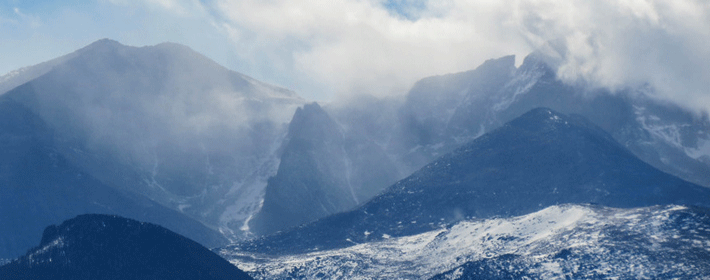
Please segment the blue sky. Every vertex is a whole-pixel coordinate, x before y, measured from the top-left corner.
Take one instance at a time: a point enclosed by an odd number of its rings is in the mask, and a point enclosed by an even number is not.
[[[417,80],[423,77],[472,69],[487,59],[516,54],[518,63],[532,50],[543,50],[560,59],[558,72],[564,80],[584,79],[600,86],[616,89],[647,83],[658,89],[658,96],[692,108],[707,110],[710,106],[709,88],[710,66],[710,2],[705,0],[512,0],[508,1],[476,0],[314,0],[308,1],[264,0],[117,0],[29,1],[7,0],[0,3],[0,75],[21,67],[35,64],[73,51],[101,38],[110,38],[127,45],[140,46],[169,41],[186,45],[227,67],[264,81],[292,89],[309,100],[332,101],[345,95],[366,94],[381,96],[403,94]],[[549,42],[558,42],[553,49]]]

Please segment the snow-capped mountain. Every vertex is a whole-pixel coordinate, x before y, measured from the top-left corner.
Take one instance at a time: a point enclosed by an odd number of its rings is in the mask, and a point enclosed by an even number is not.
[[[265,193],[263,206],[260,211],[249,223],[251,231],[258,234],[266,234],[316,220],[329,215],[348,210],[371,198],[387,186],[399,179],[399,175],[394,163],[389,159],[381,148],[373,142],[362,138],[340,126],[315,102],[297,110],[289,126],[289,131],[281,149],[280,165],[277,174],[269,180]]]
[[[57,223],[80,214],[93,213],[116,214],[160,224],[182,234],[190,237],[207,246],[216,246],[228,242],[221,234],[178,212],[167,208],[143,196],[111,187],[82,170],[70,162],[53,147],[54,131],[43,121],[22,105],[10,99],[0,98],[0,258],[16,258],[34,246],[41,237],[41,232],[47,225]]]
[[[514,279],[607,279],[611,278],[628,279],[702,279],[710,273],[710,213],[707,209],[672,205],[627,209],[612,208],[588,205],[568,205],[551,206],[526,215],[507,218],[467,219],[445,227],[414,235],[358,244],[354,242],[346,248],[283,256],[271,256],[223,249],[217,252],[257,279]],[[364,230],[361,235],[376,234]]]
[[[157,225],[137,221],[116,216],[90,214],[92,215],[81,215],[57,225],[48,226],[44,231],[39,246],[29,250],[27,254],[8,264],[0,267],[0,278],[5,280],[24,279],[93,279],[233,279],[253,279],[245,273],[199,244]]]
[[[657,168],[695,183],[710,187],[710,120],[707,113],[702,114],[682,108],[665,101],[654,99],[653,88],[632,88],[615,92],[585,84],[569,85],[557,79],[555,71],[550,65],[554,65],[554,60],[539,53],[531,53],[517,69],[511,56],[487,61],[475,70],[459,73],[425,78],[416,83],[408,94],[399,111],[400,132],[395,134],[394,147],[402,146],[396,154],[408,165],[417,168],[466,142],[494,129],[535,107],[547,107],[563,113],[581,115],[605,130],[640,158]]]
[[[377,145],[386,156],[379,158],[363,157],[363,162],[351,166],[377,166],[384,158],[398,170],[395,177],[402,178],[441,156],[486,133],[500,127],[505,123],[536,107],[547,107],[565,113],[582,115],[606,131],[635,155],[658,169],[710,188],[710,120],[706,115],[698,114],[663,101],[651,98],[653,89],[643,88],[614,92],[584,84],[570,85],[558,80],[553,68],[554,60],[539,53],[528,55],[519,67],[515,67],[515,58],[511,56],[489,60],[472,71],[425,78],[417,82],[403,99],[389,98],[382,99],[361,97],[329,104],[324,108],[339,126],[350,132],[345,138],[363,145]],[[347,189],[349,184],[335,181],[336,188]],[[369,183],[375,189],[385,187],[381,184]],[[347,195],[329,200],[348,199]],[[327,165],[327,160],[313,164]]]
[[[266,84],[227,69],[182,45],[167,43],[145,47],[128,47],[105,38],[33,72],[47,72],[3,94],[2,98],[15,100],[28,108],[56,132],[52,146],[70,162],[107,185],[142,194],[164,205],[184,213],[210,227],[221,230],[227,235],[240,230],[246,219],[259,209],[267,179],[276,174],[279,159],[275,153],[286,132],[286,125],[293,113],[304,101],[291,91]]]
[[[517,216],[534,212],[553,205],[572,203],[591,203],[605,206],[629,208],[671,204],[710,206],[710,190],[662,172],[638,159],[603,130],[580,116],[569,116],[543,108],[538,108],[434,161],[408,177],[391,186],[381,194],[354,210],[330,216],[309,224],[262,238],[229,246],[228,250],[275,254],[291,254],[346,247],[353,244],[381,240],[388,237],[406,236],[434,230],[462,219]]]

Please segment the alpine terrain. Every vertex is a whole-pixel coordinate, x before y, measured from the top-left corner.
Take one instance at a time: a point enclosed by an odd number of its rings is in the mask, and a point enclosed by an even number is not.
[[[508,56],[489,60],[471,71],[424,78],[416,83],[404,97],[379,98],[360,96],[328,104],[323,107],[332,121],[327,122],[330,128],[319,129],[323,134],[338,140],[321,142],[327,144],[329,152],[324,156],[325,146],[315,146],[324,149],[310,157],[309,166],[341,166],[327,172],[319,171],[318,176],[289,176],[287,184],[282,177],[289,172],[303,172],[304,168],[292,164],[295,143],[281,156],[291,158],[279,167],[281,175],[266,188],[262,212],[250,221],[252,233],[261,234],[270,233],[303,223],[352,207],[353,201],[359,204],[367,201],[397,179],[401,179],[439,157],[537,107],[547,107],[563,113],[581,115],[610,134],[613,138],[642,160],[661,170],[702,186],[710,187],[710,120],[707,115],[691,111],[654,97],[654,90],[645,86],[613,91],[581,83],[571,85],[558,79],[555,69],[556,60],[538,51],[527,56],[519,67],[515,67],[515,56]],[[320,201],[297,193],[321,193],[322,183],[312,183],[314,179],[326,182],[333,190]],[[294,118],[292,127],[321,126]],[[275,214],[280,206],[290,210],[288,215]],[[307,155],[311,152],[304,148],[299,151]],[[301,213],[297,209],[314,209]]]
[[[569,116],[544,108],[535,109],[443,156],[390,187],[381,194],[355,210],[327,217],[303,226],[262,238],[221,248],[218,252],[255,276],[267,279],[285,277],[372,277],[388,271],[396,278],[406,276],[414,270],[418,278],[456,268],[464,273],[472,264],[495,272],[484,259],[500,257],[501,262],[491,260],[491,266],[514,259],[517,265],[509,273],[560,273],[561,277],[572,272],[606,275],[607,267],[577,269],[592,252],[604,252],[606,246],[640,248],[657,241],[655,235],[673,237],[678,231],[690,237],[677,244],[659,242],[659,250],[679,257],[687,244],[695,244],[697,265],[704,266],[703,257],[707,255],[707,211],[694,206],[710,206],[710,190],[660,171],[637,158],[602,129],[580,116]],[[626,258],[651,258],[656,251],[623,250],[627,257],[616,255],[615,251],[597,257],[602,261],[608,260],[628,270]],[[532,261],[548,256],[552,262],[556,253],[569,257],[569,263],[555,263],[562,268],[549,271]],[[639,261],[638,265],[659,265],[653,271],[665,272],[665,267],[683,264],[677,259],[666,262]],[[440,253],[450,259],[443,264],[431,253],[451,247],[466,253]],[[481,256],[475,246],[483,246],[491,251]],[[443,245],[437,238],[452,240],[456,245]],[[588,237],[599,241],[579,248]],[[536,245],[527,253],[522,253],[528,243]],[[501,228],[489,228],[502,223],[510,224]],[[621,275],[635,275],[632,269]],[[680,217],[668,219],[669,212]],[[695,205],[686,207],[669,205]],[[474,228],[479,232],[469,233]]]
[[[395,279],[664,279],[704,279],[710,272],[710,212],[705,208],[699,208],[669,205],[628,209],[611,208],[591,205],[566,205],[552,206],[527,215],[506,218],[474,219],[459,221],[454,224],[411,236],[391,237],[382,240],[352,245],[346,248],[291,255],[261,255],[225,249],[218,251],[234,264],[248,272],[257,279],[370,279],[374,278]]]
[[[16,70],[0,78],[0,279],[163,279],[249,279],[240,269],[259,279],[366,279],[377,278],[434,279],[704,278],[710,273],[710,119],[707,112],[692,111],[660,97],[652,87],[642,84],[610,90],[582,81],[562,81],[558,75],[559,59],[540,51],[529,54],[518,67],[514,55],[488,60],[474,70],[422,78],[399,96],[377,97],[383,93],[358,93],[345,99],[316,103],[305,100],[291,90],[270,85],[228,69],[185,46],[171,43],[133,48],[105,38],[57,59]]]

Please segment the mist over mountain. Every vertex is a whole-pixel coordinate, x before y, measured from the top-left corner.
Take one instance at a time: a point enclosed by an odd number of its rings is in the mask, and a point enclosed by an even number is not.
[[[199,244],[162,227],[155,225],[115,216],[91,214],[77,216],[58,225],[50,225],[44,231],[39,246],[29,250],[27,254],[8,264],[0,267],[0,278],[8,280],[15,279],[191,279],[253,279],[245,273]]]
[[[263,206],[249,223],[251,231],[258,234],[266,234],[316,220],[323,217],[348,210],[371,198],[400,177],[394,162],[389,159],[381,148],[371,140],[360,137],[358,132],[348,130],[337,123],[315,102],[297,110],[289,126],[289,130],[282,148],[279,169],[276,175],[269,179],[265,193]]]
[[[0,258],[14,258],[26,252],[40,239],[42,230],[46,225],[57,223],[80,214],[93,213],[116,214],[157,223],[196,240],[207,246],[216,246],[228,242],[221,234],[178,212],[167,208],[143,196],[114,188],[104,183],[72,164],[52,146],[55,132],[43,121],[22,105],[8,98],[0,98]]]
[[[662,170],[698,184],[710,187],[710,120],[706,114],[699,114],[670,103],[650,98],[653,88],[630,88],[616,93],[586,84],[570,85],[559,80],[551,65],[555,63],[554,59],[537,52],[527,56],[519,67],[515,69],[513,56],[490,60],[471,71],[422,79],[413,86],[399,110],[400,133],[393,134],[401,150],[400,155],[406,163],[417,168],[472,139],[492,130],[534,108],[545,107],[567,114],[579,114],[604,129],[641,159]]]
[[[274,175],[279,162],[274,153],[287,129],[285,125],[303,100],[291,91],[265,84],[225,68],[184,46],[170,43],[140,48],[126,46],[104,38],[70,55],[44,74],[4,94],[3,98],[15,100],[28,108],[56,132],[53,144],[58,152],[70,162],[106,184],[141,194],[190,216],[213,228],[220,228],[227,233],[238,230],[246,218],[257,210],[267,178]]]
[[[517,69],[513,56],[490,60],[472,71],[425,78],[416,83],[404,98],[369,98],[362,96],[324,106],[324,110],[333,123],[319,127],[323,132],[301,128],[317,124],[288,125],[297,107],[306,103],[293,92],[259,82],[225,68],[183,46],[169,43],[139,48],[124,46],[112,40],[101,40],[76,52],[43,64],[26,68],[27,73],[6,81],[30,81],[3,95],[25,105],[57,131],[55,144],[57,151],[78,167],[107,184],[146,195],[166,206],[183,212],[209,226],[236,238],[245,234],[260,233],[248,223],[261,223],[253,216],[265,205],[264,214],[281,204],[310,205],[321,199],[334,204],[313,212],[303,210],[299,218],[263,223],[274,227],[261,233],[271,232],[351,208],[366,201],[390,184],[450,151],[535,107],[544,106],[563,112],[583,115],[604,129],[643,160],[662,170],[699,184],[710,187],[710,120],[682,108],[648,98],[643,91],[631,89],[618,93],[582,85],[568,85],[559,80],[550,66],[555,61],[539,53],[530,54]],[[309,157],[312,166],[334,166],[301,177],[285,176],[305,170],[293,161],[295,153],[305,153],[286,139],[298,131],[307,138],[330,143]],[[277,199],[274,194],[295,184],[323,190],[310,199],[302,198],[285,199],[286,191]],[[273,176],[273,186],[267,190],[267,180]],[[317,197],[328,193],[330,198]]]
[[[648,87],[628,89],[614,92],[583,83],[571,85],[559,80],[554,70],[556,60],[538,51],[527,56],[519,67],[515,67],[515,58],[511,56],[488,60],[476,69],[464,72],[424,78],[416,83],[403,98],[378,98],[356,97],[325,106],[326,111],[343,127],[355,128],[359,138],[368,140],[378,144],[403,177],[413,172],[442,155],[454,150],[469,141],[500,127],[505,123],[536,107],[548,107],[563,113],[581,115],[611,134],[614,139],[621,143],[635,155],[659,169],[700,185],[710,186],[710,123],[708,117],[670,103],[650,98],[654,90]]]
[[[275,234],[221,248],[219,252],[264,277],[322,277],[336,275],[365,275],[347,266],[355,262],[371,273],[387,266],[402,270],[437,266],[426,277],[504,277],[561,275],[633,277],[635,273],[595,274],[604,269],[624,268],[614,254],[589,257],[612,243],[624,248],[624,255],[639,260],[668,251],[669,261],[636,262],[652,267],[656,276],[692,277],[697,274],[662,274],[663,266],[676,267],[681,249],[691,248],[699,271],[706,271],[703,251],[688,244],[706,241],[704,230],[698,235],[661,218],[672,212],[699,218],[690,224],[705,228],[704,207],[710,204],[710,122],[708,115],[653,98],[655,89],[647,86],[610,90],[583,83],[569,84],[558,79],[555,59],[535,51],[517,68],[513,55],[487,61],[474,70],[420,79],[403,97],[373,97],[363,94],[321,105],[308,102],[289,90],[269,85],[227,69],[184,46],[171,43],[132,48],[106,38],[62,57],[0,76],[0,155],[0,203],[0,258],[15,257],[37,242],[41,228],[83,213],[117,214],[159,224],[208,246],[225,245],[225,237],[234,242],[250,237]],[[684,231],[688,239],[660,244],[651,251],[636,250],[653,235],[653,224],[637,223],[641,228],[604,231],[605,236],[576,251],[567,246],[525,254],[499,250],[484,260],[468,252],[438,264],[396,257],[379,262],[375,255],[407,250],[407,243],[435,237],[456,226],[468,227],[482,219],[504,222],[527,217],[568,219],[579,208],[593,216],[595,226],[619,228],[614,217],[636,211],[667,225],[658,234],[673,236],[673,232]],[[580,267],[589,259],[614,263],[606,268]],[[687,208],[637,208],[668,204],[693,205]],[[598,234],[582,225],[569,234]],[[535,259],[544,259],[560,269],[533,264]],[[502,244],[514,240],[527,238],[497,235]],[[434,251],[444,248],[438,243],[427,245]],[[560,244],[560,234],[547,242]],[[298,254],[310,252],[320,259]],[[362,247],[377,249],[362,253]],[[644,238],[625,239],[634,234]]]
[[[74,58],[77,54],[77,51],[36,65],[24,67],[10,72],[0,77],[0,94],[4,93],[49,72],[56,66],[65,62],[70,59]]]
[[[389,187],[384,192],[355,210],[331,216],[297,228],[237,245],[229,249],[278,254],[304,252],[349,246],[353,244],[379,240],[388,236],[404,236],[428,231],[465,218],[509,217],[534,212],[553,205],[568,203],[592,203],[606,206],[627,208],[669,204],[710,205],[710,190],[659,171],[636,157],[601,128],[578,116],[569,116],[543,108],[532,111],[430,163],[410,176]]]

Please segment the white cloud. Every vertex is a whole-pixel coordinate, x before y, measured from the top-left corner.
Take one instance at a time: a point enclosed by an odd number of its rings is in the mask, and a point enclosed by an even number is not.
[[[661,97],[675,100],[683,105],[699,109],[709,109],[708,80],[710,56],[710,3],[700,0],[609,0],[597,1],[575,0],[564,1],[554,0],[476,1],[461,0],[429,1],[422,8],[407,12],[413,17],[404,17],[385,9],[385,1],[364,0],[293,1],[217,0],[210,3],[212,13],[229,33],[239,53],[252,57],[253,63],[261,63],[262,72],[288,71],[293,83],[287,85],[310,97],[304,89],[314,91],[324,99],[351,93],[387,94],[405,91],[414,81],[425,76],[468,70],[488,59],[510,54],[522,56],[550,42],[560,42],[562,62],[559,71],[561,76],[569,81],[582,78],[599,85],[616,89],[647,83],[658,89]]]
[[[149,0],[145,1],[97,0],[94,11],[111,20],[97,20],[85,14],[82,25],[62,23],[45,16],[43,36],[56,36],[54,43],[77,34],[94,34],[89,37],[110,37],[127,44],[138,45],[154,44],[166,40],[186,44],[226,66],[261,80],[293,89],[306,98],[316,100],[331,100],[343,94],[364,93],[379,95],[403,93],[417,80],[423,77],[472,69],[487,59],[513,54],[518,55],[518,62],[532,51],[553,41],[562,59],[558,73],[567,80],[586,79],[598,85],[619,88],[647,83],[658,89],[659,96],[696,109],[710,110],[710,13],[710,2],[703,0],[513,0],[505,1],[483,0],[308,0]],[[12,42],[23,44],[18,38]]]
[[[13,23],[25,25],[32,28],[37,28],[41,26],[42,26],[42,22],[40,18],[38,16],[30,15],[26,14],[19,9],[21,8],[15,7],[13,11],[17,18],[17,20],[12,21]]]
[[[142,1],[122,0],[98,0],[101,2],[107,2],[116,5],[125,7],[140,8],[158,9],[170,12],[176,15],[189,17],[200,16],[205,16],[205,9],[202,3],[198,0],[146,0]]]
[[[658,97],[673,100],[687,107],[704,110],[710,109],[710,79],[705,78],[710,74],[710,17],[710,3],[691,0],[656,0],[588,1],[574,0],[565,2],[570,6],[559,5],[554,1],[524,1],[528,5],[520,17],[528,36],[540,38],[539,40],[561,40],[566,47],[559,73],[564,78],[570,80],[584,78],[598,85],[616,89],[648,83],[658,90]]]
[[[498,21],[502,15],[491,8],[475,11],[476,17],[458,13],[455,6],[449,5],[432,6],[420,13],[415,21],[394,14],[385,9],[380,1],[356,1],[344,0],[299,2],[293,1],[224,1],[216,1],[215,8],[232,30],[239,45],[247,41],[255,48],[246,48],[239,50],[254,56],[262,56],[264,51],[280,51],[285,53],[275,57],[288,59],[289,70],[302,79],[312,79],[317,86],[314,90],[333,95],[353,93],[388,94],[395,92],[403,92],[416,80],[426,76],[470,69],[487,59],[512,53],[525,54],[532,49],[523,38],[507,35],[506,32],[516,32],[517,27]]]

